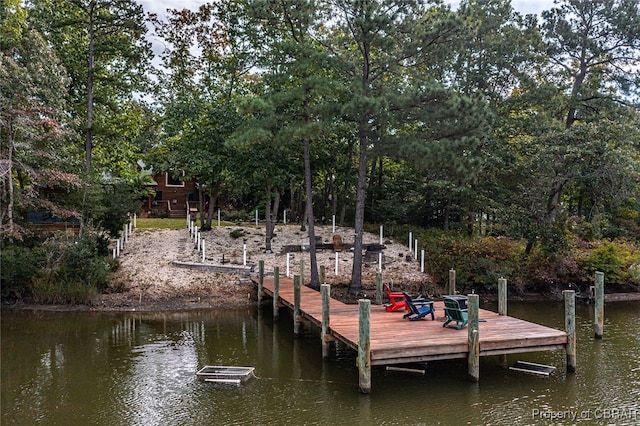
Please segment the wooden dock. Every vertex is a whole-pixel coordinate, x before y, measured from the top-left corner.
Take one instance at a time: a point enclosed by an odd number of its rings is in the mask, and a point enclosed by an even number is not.
[[[467,358],[469,354],[469,343],[467,327],[461,330],[443,328],[444,316],[443,302],[435,301],[435,320],[427,319],[412,321],[403,319],[403,312],[386,312],[382,306],[372,304],[370,310],[370,362],[372,366],[388,365],[437,360]],[[486,310],[479,309],[479,355],[483,356],[565,349],[568,342],[568,336],[566,332]],[[358,351],[359,329],[359,306],[346,304],[331,298],[329,311],[330,321],[327,334]],[[300,299],[300,316],[320,327],[322,320],[322,300],[321,293],[302,285]],[[280,305],[294,309],[294,287],[292,279],[279,278],[278,301]],[[273,298],[274,290],[274,278],[264,276],[263,281],[263,294]]]

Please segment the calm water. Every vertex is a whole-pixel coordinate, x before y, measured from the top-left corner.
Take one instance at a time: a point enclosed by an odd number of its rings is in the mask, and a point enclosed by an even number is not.
[[[354,352],[337,345],[329,362],[322,362],[318,331],[310,326],[301,339],[293,339],[291,316],[283,309],[280,321],[273,323],[269,307],[259,314],[255,309],[155,314],[125,314],[1,312],[1,417],[3,425],[166,425],[271,424],[275,425],[324,424],[381,425],[401,424],[484,425],[567,424],[640,424],[640,302],[607,304],[604,341],[593,340],[592,306],[578,305],[578,373],[565,374],[565,351],[509,355],[509,363],[525,360],[558,366],[555,376],[542,378],[501,369],[496,358],[481,358],[480,383],[466,382],[466,361],[429,362],[424,376],[373,369],[371,395],[359,395]],[[256,367],[257,379],[240,386],[198,382],[194,373],[203,365],[244,365]],[[510,303],[508,314],[562,329],[565,309],[561,303]]]

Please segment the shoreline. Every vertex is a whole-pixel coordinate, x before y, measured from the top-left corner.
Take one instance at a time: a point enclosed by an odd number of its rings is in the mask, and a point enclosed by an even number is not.
[[[277,225],[270,254],[265,252],[264,229],[258,226],[246,225],[242,226],[215,227],[200,234],[206,242],[206,259],[196,249],[187,229],[175,230],[139,229],[134,232],[118,258],[119,268],[112,275],[106,292],[97,296],[91,305],[78,304],[54,305],[31,303],[28,299],[9,303],[3,302],[1,309],[68,312],[161,312],[213,309],[246,308],[257,304],[257,266],[260,261],[264,262],[265,275],[272,275],[275,267],[279,267],[281,276],[287,271],[290,275],[299,274],[303,263],[307,264],[305,278],[309,277],[309,253],[298,249],[308,241],[308,236],[296,225]],[[409,293],[439,300],[440,290],[428,273],[420,271],[419,263],[407,247],[388,238],[383,241],[384,253],[382,268],[384,281],[393,283]],[[356,297],[349,293],[348,288],[351,273],[353,254],[347,251],[337,253],[330,249],[316,252],[318,267],[326,270],[326,283],[332,286],[331,297],[346,303],[356,303],[359,298],[373,298],[376,276],[379,270],[378,262],[363,262],[362,294]],[[509,301],[562,301],[561,291],[557,289],[545,294],[512,294]],[[317,226],[316,233],[325,245],[332,246],[333,235],[352,235],[350,228],[338,228],[334,231],[331,226]],[[605,293],[605,302],[640,301],[640,292],[634,293]],[[365,232],[363,244],[373,244],[380,241],[380,236]],[[483,301],[497,301],[497,294],[479,294]],[[577,299],[586,303],[586,298],[577,293]],[[288,252],[293,247],[297,247],[298,251]]]
[[[232,304],[225,300],[224,295],[213,296],[209,294],[173,295],[165,295],[158,297],[146,297],[140,301],[139,297],[133,294],[100,295],[94,305],[84,305],[60,304],[52,305],[31,303],[20,301],[12,304],[2,303],[2,310],[19,311],[50,312],[91,312],[108,313],[139,312],[143,313],[152,312],[167,312],[188,311],[208,309],[242,309],[257,306],[256,286],[252,283],[248,285],[246,300],[235,300]],[[560,298],[547,296],[540,294],[528,294],[508,298],[508,302],[562,302]],[[605,303],[640,302],[640,293],[610,293],[605,295]],[[497,295],[489,294],[484,295],[480,294],[481,299],[485,302],[493,302],[497,300]],[[590,304],[587,299],[581,298],[579,303]],[[342,301],[346,303],[354,303],[351,301]]]

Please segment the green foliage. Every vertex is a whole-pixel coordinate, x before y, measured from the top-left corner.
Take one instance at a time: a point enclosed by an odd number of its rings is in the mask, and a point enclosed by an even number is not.
[[[33,299],[38,303],[73,303],[91,304],[94,297],[108,285],[108,274],[113,271],[115,265],[108,256],[108,240],[98,233],[91,231],[86,231],[74,241],[70,241],[64,236],[51,237],[43,243],[42,248],[46,252],[46,256],[37,273],[32,279],[31,290]]]
[[[452,268],[456,270],[456,276],[459,290],[469,292],[473,290],[480,293],[493,291],[497,286],[498,279],[502,277],[512,279],[521,273],[521,265],[523,260],[524,246],[522,242],[503,237],[494,237],[472,238],[430,229],[412,229],[412,238],[418,241],[418,252],[425,249],[425,269],[434,279],[436,283],[444,287],[448,280],[448,271]],[[397,244],[407,244],[407,239],[409,228],[405,226],[395,226],[385,232],[393,236]]]
[[[229,234],[231,238],[236,239],[240,238],[246,235],[246,233],[244,229],[234,229]]]
[[[95,231],[87,230],[80,236],[73,238],[61,233],[51,237],[33,247],[14,244],[3,247],[0,257],[2,264],[2,299],[9,299],[15,297],[31,297],[36,303],[90,303],[99,292],[108,286],[108,274],[114,270],[115,264],[108,255],[108,239]]]
[[[139,205],[139,200],[140,196],[137,188],[132,187],[130,184],[119,181],[115,181],[110,183],[102,185],[94,185],[89,192],[87,196],[88,200],[85,204],[86,215],[85,220],[105,231],[113,238],[117,238],[122,231],[125,224],[128,224],[131,219],[131,213],[136,211]]]
[[[518,290],[527,292],[548,293],[555,292],[560,289],[570,288],[568,286],[583,284],[588,281],[588,277],[584,276],[580,268],[575,252],[566,252],[563,256],[549,255],[539,248],[534,250],[524,259],[519,269],[511,281],[515,283]]]
[[[623,239],[611,240],[602,240],[597,243],[586,253],[582,265],[584,272],[587,276],[592,276],[597,271],[604,272],[606,283],[612,285],[620,285],[627,284],[633,281],[640,283],[637,278],[632,275],[640,262],[640,248]]]
[[[15,243],[11,244],[5,241],[0,248],[0,285],[2,300],[8,300],[19,299],[29,294],[29,286],[33,277],[37,274],[39,266],[43,263],[46,254],[44,249],[37,247],[29,247],[22,244]]]
[[[234,211],[224,212],[223,214],[224,220],[235,223],[250,222],[253,218],[251,213],[241,210],[232,210]]]
[[[631,284],[640,284],[640,247],[635,243],[622,239],[612,241],[604,240],[593,243],[587,243],[581,240],[576,243],[564,241],[565,247],[563,256],[548,252],[542,245],[532,251],[529,255],[525,255],[525,241],[512,239],[507,237],[478,237],[474,238],[428,229],[412,228],[405,226],[392,226],[385,228],[386,234],[393,237],[395,243],[407,245],[407,236],[411,230],[413,238],[418,240],[418,250],[425,249],[425,269],[433,278],[437,284],[444,288],[448,280],[448,271],[452,268],[456,270],[457,286],[460,291],[494,292],[500,277],[506,278],[515,293],[526,292],[550,293],[572,286],[586,290],[593,280],[595,271],[604,271],[607,284],[622,290]],[[368,230],[372,232],[378,232],[372,225]]]

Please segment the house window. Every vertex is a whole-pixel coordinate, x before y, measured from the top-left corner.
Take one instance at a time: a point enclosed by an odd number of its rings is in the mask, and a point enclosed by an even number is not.
[[[182,180],[183,175],[184,177],[184,172],[183,172],[177,176],[176,176],[172,173],[166,173],[166,186],[169,187],[184,187],[185,185],[183,181]]]

